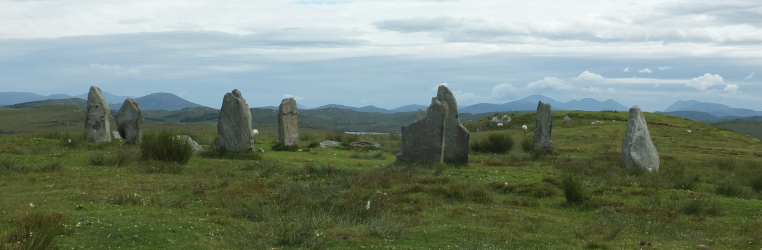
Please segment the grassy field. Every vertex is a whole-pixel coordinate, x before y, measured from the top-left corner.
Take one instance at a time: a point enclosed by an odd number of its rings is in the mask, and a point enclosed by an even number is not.
[[[183,165],[142,159],[139,146],[122,144],[119,140],[106,144],[87,143],[80,129],[83,122],[72,118],[78,125],[56,125],[62,117],[43,117],[30,111],[14,114],[25,121],[0,120],[0,130],[50,131],[0,135],[0,249],[52,248],[225,249],[287,249],[298,248],[351,249],[366,248],[405,249],[761,249],[762,243],[762,144],[759,140],[685,119],[657,114],[645,114],[654,143],[659,151],[662,171],[653,173],[619,167],[620,144],[626,127],[627,113],[554,111],[553,141],[558,152],[550,155],[524,150],[523,145],[532,136],[534,113],[511,114],[514,122],[501,128],[489,126],[485,118],[467,125],[470,131],[483,124],[488,130],[471,134],[473,144],[488,140],[491,134],[507,135],[511,148],[503,153],[472,152],[468,166],[398,164],[393,161],[401,139],[398,135],[348,135],[316,130],[302,131],[300,151],[271,151],[278,138],[274,127],[263,127],[255,143],[267,153],[233,154],[198,153]],[[171,130],[179,134],[188,134],[209,149],[216,135],[214,125],[148,123],[146,131]],[[361,139],[380,143],[382,148],[309,148],[325,138],[349,143]],[[527,133],[520,130],[523,123],[531,127]],[[639,241],[648,241],[652,246],[640,246]]]

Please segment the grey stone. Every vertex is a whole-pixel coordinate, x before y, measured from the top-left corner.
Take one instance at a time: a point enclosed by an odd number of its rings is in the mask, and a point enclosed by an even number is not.
[[[397,156],[397,160],[426,163],[441,162],[464,164],[468,164],[468,155],[470,151],[468,143],[470,135],[465,127],[460,123],[457,108],[457,103],[451,91],[445,86],[441,85],[438,89],[437,96],[433,98],[431,104],[426,111],[426,117],[406,127],[402,127],[402,141],[400,153]]]
[[[142,139],[142,129],[141,125],[142,117],[142,113],[139,104],[132,99],[128,97],[124,102],[117,115],[116,116],[116,123],[119,134],[123,139],[124,137],[126,143],[140,143]]]
[[[278,128],[279,136],[278,143],[287,146],[295,145],[299,143],[298,118],[298,111],[297,104],[294,98],[284,98],[279,107],[278,124]]]
[[[187,142],[191,147],[195,153],[200,153],[204,152],[204,149],[194,140],[189,136],[187,135],[177,135],[178,140],[183,140]]]
[[[492,117],[490,120],[490,122],[495,123],[501,123],[503,124],[511,122],[511,118],[506,115],[501,116],[503,117]]]
[[[427,110],[419,109],[418,108],[416,115],[416,117],[414,121],[415,122],[425,119],[427,114],[426,111]]]
[[[110,118],[110,109],[108,104],[102,94],[101,90],[97,87],[91,86],[88,95],[87,107],[85,125],[86,136],[88,141],[103,142],[111,142],[111,134],[109,118]]]
[[[552,117],[551,108],[550,104],[539,101],[536,114],[536,123],[534,137],[534,149],[547,152],[555,152],[554,146],[551,140],[552,128]]]
[[[113,131],[111,132],[112,140],[114,140],[123,139],[119,133],[118,131]]]
[[[251,114],[248,105],[239,90],[235,89],[230,93],[225,94],[220,112],[218,123],[218,133],[216,143],[217,149],[221,149],[240,152],[247,151],[254,151],[253,139],[254,139],[251,126]]]
[[[259,148],[258,151],[258,152],[262,153],[266,153],[266,152],[263,148]]]
[[[367,141],[358,141],[350,143],[351,146],[356,147],[371,147],[380,148],[381,146],[380,144]]]
[[[326,140],[320,143],[321,147],[325,148],[326,147],[336,147],[340,145],[341,143],[337,141]]]
[[[562,118],[564,119],[562,120],[569,121],[572,119],[567,116],[566,116]]]
[[[633,106],[629,111],[627,126],[624,138],[622,142],[622,153],[621,158],[623,167],[638,167],[652,171],[658,171],[659,167],[659,158],[657,150],[653,144],[648,130],[646,121],[641,111],[638,106]]]

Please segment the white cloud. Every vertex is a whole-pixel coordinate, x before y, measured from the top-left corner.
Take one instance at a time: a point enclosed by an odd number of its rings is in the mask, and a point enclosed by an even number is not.
[[[629,72],[630,68],[628,67],[624,69],[623,68],[623,72]]]
[[[547,89],[564,90],[572,89],[575,87],[568,82],[562,79],[554,77],[546,77],[541,80],[529,83],[527,86],[527,89],[532,90],[540,90]]]
[[[666,70],[670,70],[672,68],[668,66],[662,66],[664,67],[659,67],[658,70],[662,71]]]
[[[289,94],[284,94],[283,96],[284,100],[286,98],[292,98],[292,96],[295,100],[300,101],[298,100],[303,100],[303,98],[301,98],[301,97]]]
[[[739,90],[739,86],[735,84],[727,84],[725,88],[724,89],[725,91],[730,92],[737,92]]]
[[[751,74],[746,77],[745,76],[745,80],[749,80],[753,78],[755,74],[755,72],[752,72]]]
[[[703,75],[692,79],[686,83],[687,86],[699,90],[706,90],[710,87],[716,85],[722,85],[724,82],[723,78],[719,75],[715,74],[706,73]]]
[[[511,84],[507,83],[502,83],[504,84],[495,85],[492,90],[491,95],[492,99],[498,100],[502,98],[509,97],[515,97],[518,91],[520,90]]]
[[[475,94],[470,92],[456,91],[452,91],[453,94],[458,102],[462,103],[479,102],[485,102],[487,101],[480,97]]]
[[[652,73],[652,70],[648,69],[649,68],[645,68],[640,70],[637,72],[642,73],[650,73],[648,74]]]
[[[99,64],[95,63],[97,64],[90,64],[89,67],[92,68],[99,70],[112,72],[115,75],[123,76],[132,75],[141,75],[142,73],[140,69],[123,67],[119,65],[111,65]]]
[[[584,71],[584,72],[579,75],[579,76],[571,78],[575,81],[580,81],[597,82],[601,82],[606,80],[607,79],[599,74],[592,73],[588,71]]]

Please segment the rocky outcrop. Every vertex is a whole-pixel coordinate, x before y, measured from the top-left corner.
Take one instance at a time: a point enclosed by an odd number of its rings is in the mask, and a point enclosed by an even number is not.
[[[218,123],[218,133],[216,143],[217,149],[240,152],[247,151],[254,151],[253,139],[254,139],[251,126],[251,114],[248,105],[239,90],[235,89],[230,93],[225,94],[220,112]]]
[[[553,143],[551,140],[552,128],[552,115],[551,108],[550,104],[539,101],[536,114],[536,123],[534,137],[534,149],[537,150],[551,153],[555,151]]]
[[[419,162],[424,163],[443,162],[461,164],[467,164],[470,150],[468,143],[470,135],[464,126],[460,123],[458,115],[457,103],[451,91],[445,86],[441,85],[438,89],[437,96],[433,98],[424,118],[406,127],[402,127],[402,141],[400,153],[396,156],[399,161]]]
[[[650,171],[658,171],[659,167],[659,157],[656,149],[652,142],[645,118],[638,106],[633,106],[629,111],[628,121],[625,136],[622,142],[622,154],[621,156],[622,166],[627,167],[638,167],[646,169]]]
[[[140,143],[142,138],[142,129],[141,125],[142,117],[142,113],[139,104],[132,99],[128,97],[124,102],[117,115],[116,116],[116,121],[117,129],[121,138],[124,138],[126,143]]]
[[[298,117],[298,110],[296,101],[293,97],[283,99],[279,107],[278,120],[278,130],[279,134],[278,143],[286,146],[297,145],[299,142]]]
[[[109,120],[110,118],[110,109],[108,104],[102,94],[101,90],[97,87],[91,86],[88,96],[85,126],[86,137],[88,141],[101,142],[111,142],[111,133]]]

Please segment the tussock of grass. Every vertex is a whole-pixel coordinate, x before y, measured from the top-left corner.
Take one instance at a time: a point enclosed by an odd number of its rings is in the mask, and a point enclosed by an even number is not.
[[[500,154],[505,153],[511,150],[514,144],[513,140],[508,134],[501,132],[493,132],[488,134],[486,138],[474,138],[471,143],[470,146],[473,151],[479,152],[483,152]]]
[[[590,200],[589,194],[585,190],[580,180],[572,176],[568,175],[562,179],[563,183],[563,187],[564,195],[568,204],[576,205],[585,203]]]
[[[14,219],[15,229],[4,235],[0,246],[3,249],[54,249],[54,244],[57,237],[65,234],[67,230],[63,224],[67,217],[60,213],[36,212],[32,212]]]
[[[277,144],[273,146],[272,146],[271,150],[276,151],[289,151],[294,152],[298,151],[300,147],[299,146],[298,144],[294,145],[287,146],[283,144]]]
[[[186,140],[177,139],[177,134],[164,130],[157,133],[153,132],[144,133],[140,147],[141,155],[143,160],[154,160],[168,162],[172,162],[180,164],[184,164],[188,162],[193,153],[191,146]]]

